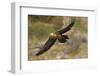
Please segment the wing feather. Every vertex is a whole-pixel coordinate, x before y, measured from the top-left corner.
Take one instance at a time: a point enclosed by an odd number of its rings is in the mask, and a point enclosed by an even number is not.
[[[76,22],[72,21],[68,26],[58,31],[56,31],[60,34],[62,34],[70,30],[74,24]]]
[[[55,43],[56,39],[52,39],[50,36],[49,38],[44,45],[36,55],[37,55],[37,56],[42,54],[47,51],[49,50],[47,49],[50,49],[53,45]]]

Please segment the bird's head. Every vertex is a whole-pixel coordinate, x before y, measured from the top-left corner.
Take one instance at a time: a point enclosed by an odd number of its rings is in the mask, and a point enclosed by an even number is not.
[[[50,33],[50,37],[54,39],[58,38],[56,37],[58,36],[54,33]]]

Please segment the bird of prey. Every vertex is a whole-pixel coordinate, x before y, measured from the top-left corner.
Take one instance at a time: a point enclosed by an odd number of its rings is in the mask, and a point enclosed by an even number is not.
[[[37,56],[38,56],[44,53],[50,49],[54,44],[56,41],[57,40],[61,43],[65,43],[67,40],[68,39],[70,38],[66,35],[63,34],[67,32],[72,28],[73,24],[74,26],[75,21],[73,21],[75,20],[71,21],[71,23],[66,27],[62,29],[57,31],[58,32],[52,33],[50,33],[48,40],[46,42],[43,47],[41,47],[39,51],[36,55]]]

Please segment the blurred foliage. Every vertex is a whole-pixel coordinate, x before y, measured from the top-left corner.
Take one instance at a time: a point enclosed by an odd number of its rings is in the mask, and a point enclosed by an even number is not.
[[[83,17],[78,17],[74,18],[75,20],[75,26],[76,30],[79,29],[82,31],[80,32],[87,32],[87,26],[88,28],[87,23],[87,18]],[[85,18],[85,22],[84,20]]]
[[[28,32],[29,38],[32,38],[35,34],[35,37],[40,39],[43,38],[47,37],[50,32],[54,32],[56,30],[50,26],[52,26],[52,25],[44,23],[38,22],[36,24],[35,22],[32,26],[31,23],[28,28],[29,31]],[[33,26],[34,26],[34,27],[33,28]],[[41,26],[42,26],[42,27],[41,28]]]

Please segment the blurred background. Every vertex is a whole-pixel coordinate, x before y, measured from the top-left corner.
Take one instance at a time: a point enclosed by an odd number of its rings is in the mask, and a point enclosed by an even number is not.
[[[87,42],[88,36],[88,18],[86,17],[81,17],[65,16],[51,16],[35,15],[28,15],[28,59],[29,61],[36,60],[47,60],[64,59],[73,59],[88,58],[88,40]],[[57,40],[56,42],[48,51],[43,54],[39,56],[34,55],[39,51],[40,47],[42,47],[44,45],[48,38],[50,33],[55,32],[58,30],[59,30],[65,27],[70,23],[73,18],[75,21],[75,23],[71,30],[64,34],[67,35],[68,35],[70,39],[65,43],[64,44],[60,43]]]

